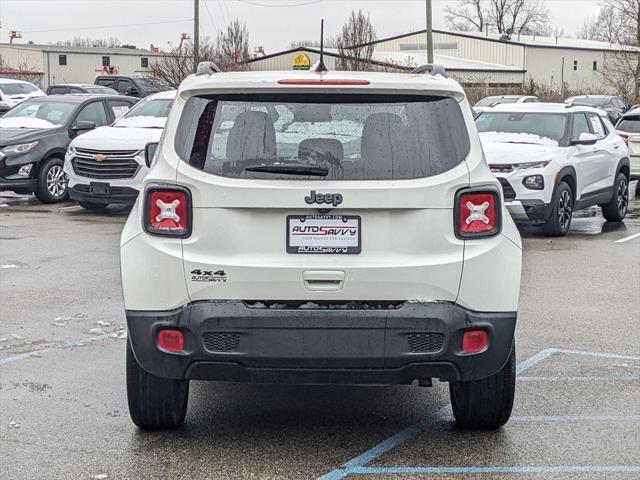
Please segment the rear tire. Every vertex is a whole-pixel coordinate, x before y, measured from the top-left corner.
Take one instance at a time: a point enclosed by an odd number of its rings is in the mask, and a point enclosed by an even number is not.
[[[63,170],[64,163],[63,159],[56,157],[52,157],[42,162],[38,175],[38,181],[35,193],[36,197],[43,203],[54,203],[68,199],[67,177]]]
[[[454,416],[459,427],[466,429],[496,429],[504,425],[510,417],[512,410],[515,392],[515,369],[516,357],[514,343],[507,363],[499,372],[485,379],[463,382],[450,382],[450,395]]]
[[[607,221],[616,222],[622,221],[625,217],[627,212],[629,201],[629,180],[623,173],[619,173],[614,184],[613,194],[609,203],[601,205],[603,216]]]
[[[126,355],[127,369],[126,376],[129,411],[132,420],[140,429],[164,429],[175,428],[183,424],[186,414],[188,401],[189,385],[189,380],[177,380],[161,378],[146,372],[136,360],[129,340]]]
[[[108,205],[109,204],[98,203],[92,202],[78,201],[78,204],[83,208],[90,211],[101,211],[105,210]]]
[[[566,235],[570,227],[573,212],[574,200],[572,190],[566,182],[562,181],[556,189],[552,197],[551,206],[551,213],[543,227],[543,231],[545,235],[554,237]]]

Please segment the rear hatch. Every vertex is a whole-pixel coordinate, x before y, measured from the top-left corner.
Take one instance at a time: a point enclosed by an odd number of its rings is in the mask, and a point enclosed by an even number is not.
[[[177,182],[191,191],[193,209],[192,234],[183,241],[184,272],[191,300],[225,299],[261,302],[282,302],[455,301],[462,272],[464,242],[454,235],[453,209],[455,192],[470,182],[465,160],[471,149],[467,129],[459,104],[452,98],[426,95],[330,94],[306,93],[272,94],[210,95],[191,97],[183,109],[174,148],[183,161],[178,165]]]

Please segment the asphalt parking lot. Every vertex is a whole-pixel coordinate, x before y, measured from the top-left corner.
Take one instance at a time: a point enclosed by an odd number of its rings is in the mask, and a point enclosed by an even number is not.
[[[523,229],[524,263],[517,337],[519,373],[514,416],[502,430],[493,432],[462,432],[453,427],[446,384],[436,383],[432,389],[413,386],[375,387],[313,387],[257,386],[193,382],[186,425],[175,432],[139,432],[128,417],[124,379],[126,332],[119,277],[118,242],[126,212],[113,210],[101,215],[89,214],[71,204],[41,205],[29,197],[0,195],[0,472],[1,479],[139,479],[156,478],[307,479],[425,479],[636,479],[640,477],[640,236],[640,199],[633,200],[625,223],[605,223],[597,207],[578,214],[567,237],[549,240],[534,228]]]

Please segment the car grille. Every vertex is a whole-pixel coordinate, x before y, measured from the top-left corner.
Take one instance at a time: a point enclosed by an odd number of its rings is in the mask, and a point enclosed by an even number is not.
[[[133,178],[139,170],[140,165],[134,158],[138,150],[125,150],[103,151],[84,149],[76,149],[76,153],[71,162],[75,173],[80,176],[89,178],[102,179],[126,179]],[[100,161],[96,161],[96,156],[102,156],[105,158]]]
[[[238,351],[240,335],[235,333],[205,333],[203,336],[206,350],[213,352],[222,352],[226,353]]]
[[[512,186],[511,185],[506,179],[502,178],[498,178],[499,181],[502,187],[504,197],[505,201],[511,201],[515,199],[516,197],[516,193]]]
[[[407,335],[407,339],[410,351],[413,353],[433,353],[442,349],[444,341],[444,335],[440,333],[415,333]]]

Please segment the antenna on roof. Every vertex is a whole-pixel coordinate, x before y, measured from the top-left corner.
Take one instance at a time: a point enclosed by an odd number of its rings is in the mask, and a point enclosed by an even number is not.
[[[319,60],[312,69],[315,72],[319,73],[328,72],[328,69],[324,63],[324,19],[321,19],[321,29],[320,36],[321,34],[320,43],[320,56]]]

